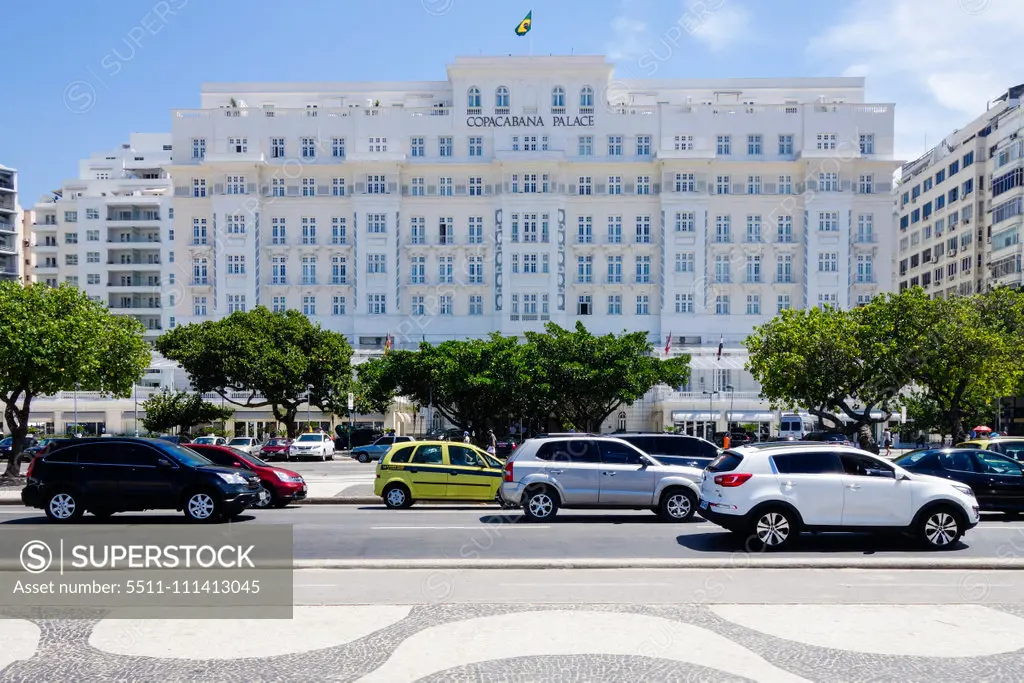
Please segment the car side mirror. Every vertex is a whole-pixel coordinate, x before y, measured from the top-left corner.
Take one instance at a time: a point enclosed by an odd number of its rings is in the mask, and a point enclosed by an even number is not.
[[[895,478],[898,482],[899,481],[905,480],[909,478],[906,473],[900,471],[896,471],[898,472],[895,472]]]
[[[169,460],[161,458],[156,461],[157,468],[170,469],[175,466]]]
[[[651,460],[645,456],[641,456],[640,461],[642,469],[652,465],[653,464]]]

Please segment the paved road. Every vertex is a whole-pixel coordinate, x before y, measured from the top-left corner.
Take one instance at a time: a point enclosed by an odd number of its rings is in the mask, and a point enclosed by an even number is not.
[[[0,620],[0,681],[50,680],[285,681],[333,680],[390,683],[488,681],[798,681],[1019,681],[1024,662],[1024,608],[1019,573],[991,575],[990,596],[1005,595],[1003,603],[956,589],[964,583],[954,572],[761,572],[748,570],[731,575],[715,572],[468,572],[458,576],[452,596],[415,592],[430,576],[424,573],[296,571],[297,602],[292,619],[259,620],[101,619],[72,621]],[[341,586],[340,591],[324,593],[327,584]]]
[[[521,513],[481,505],[458,507],[418,507],[398,512],[375,506],[303,506],[280,510],[254,511],[242,517],[241,524],[294,524],[294,558],[299,559],[433,559],[494,560],[505,559],[680,558],[729,559],[745,552],[740,539],[701,519],[685,524],[662,523],[650,512],[609,513],[584,511],[569,513],[564,511],[548,524],[525,523]],[[771,557],[876,557],[883,558],[936,557],[1024,559],[1024,522],[998,515],[989,517],[967,535],[958,548],[942,553],[928,553],[902,537],[837,534],[805,536],[799,546],[786,553],[773,553]],[[185,523],[182,514],[131,514],[115,515],[113,523]],[[36,511],[13,507],[0,510],[0,524],[41,523],[46,519]],[[103,523],[87,515],[85,523]]]

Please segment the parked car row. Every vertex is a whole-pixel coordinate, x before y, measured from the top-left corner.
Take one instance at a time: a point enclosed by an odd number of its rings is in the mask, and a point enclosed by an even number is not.
[[[528,521],[550,521],[560,509],[649,509],[668,522],[685,522],[697,514],[770,550],[787,548],[804,532],[905,532],[931,549],[953,548],[964,534],[979,523],[981,510],[1024,510],[1024,465],[1010,457],[979,448],[935,449],[914,452],[892,462],[838,441],[783,441],[747,444],[721,451],[709,442],[680,435],[632,434],[550,434],[525,441],[504,463],[474,446],[443,441],[406,441],[393,444],[378,463],[374,490],[389,508],[406,508],[418,500],[496,500],[506,507],[520,507]],[[1003,448],[1016,452],[1016,446],[1004,441]],[[656,455],[656,451],[673,451],[673,455]]]
[[[228,446],[207,444],[178,445],[162,439],[120,438],[57,439],[35,454],[28,467],[26,485],[22,492],[22,502],[28,506],[42,509],[51,521],[74,522],[88,512],[103,519],[120,512],[152,510],[179,510],[192,522],[208,522],[233,519],[248,508],[282,507],[307,496],[307,484],[299,473],[271,466],[254,455]]]

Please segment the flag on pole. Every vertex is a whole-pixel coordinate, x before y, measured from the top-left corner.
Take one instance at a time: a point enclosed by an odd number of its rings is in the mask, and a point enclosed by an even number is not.
[[[724,334],[720,339],[720,341],[717,353],[717,360],[720,360],[722,355],[724,343]]]
[[[672,336],[670,332],[667,337],[666,343],[664,351],[666,356],[669,355],[670,351]]]
[[[524,36],[531,30],[532,24],[532,9],[521,22],[517,26],[515,30],[516,35],[520,36]]]

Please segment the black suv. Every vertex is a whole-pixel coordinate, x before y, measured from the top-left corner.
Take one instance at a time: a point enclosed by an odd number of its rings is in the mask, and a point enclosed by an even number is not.
[[[43,509],[50,521],[69,522],[79,520],[86,510],[98,517],[108,517],[116,512],[167,509],[183,511],[190,521],[205,522],[232,518],[257,501],[261,483],[255,474],[217,466],[196,452],[160,439],[120,438],[86,438],[58,443],[33,459],[27,473],[28,482],[22,493],[22,501],[27,506]]]
[[[703,469],[719,455],[720,451],[716,445],[704,439],[688,435],[663,433],[614,433],[604,435],[622,439],[666,465],[684,465]]]

